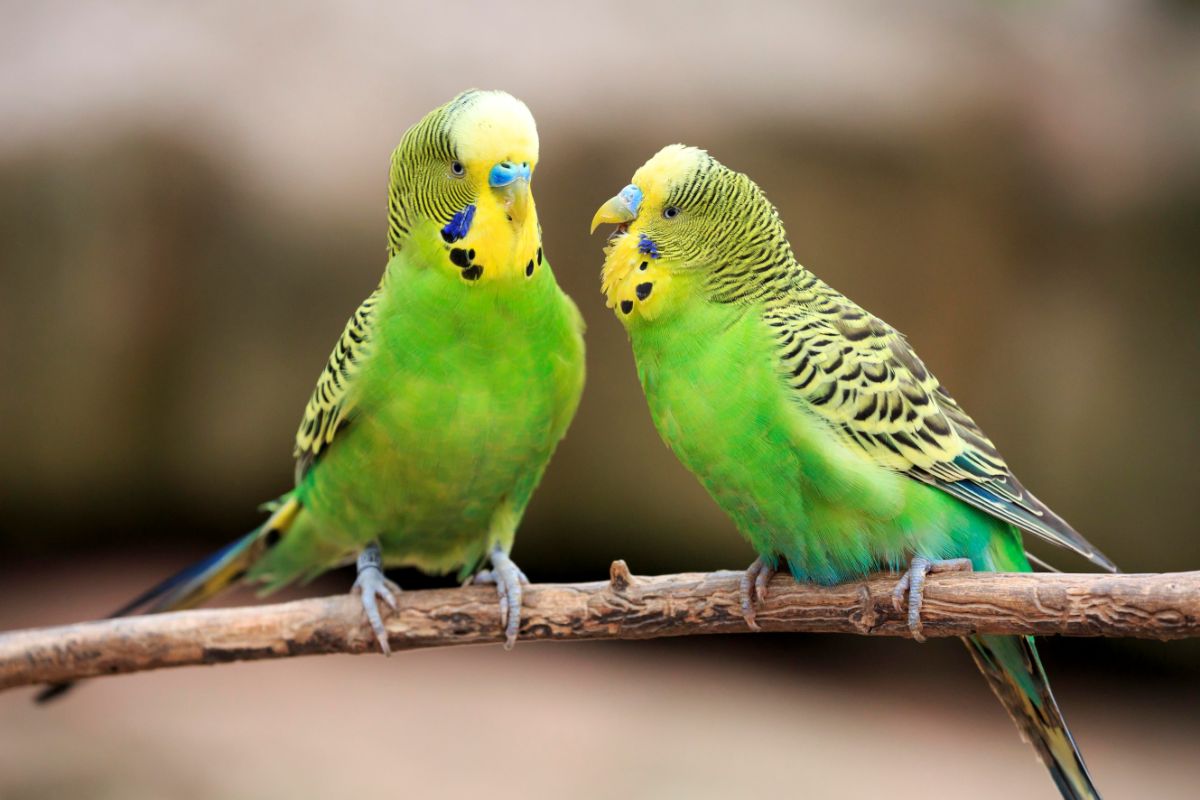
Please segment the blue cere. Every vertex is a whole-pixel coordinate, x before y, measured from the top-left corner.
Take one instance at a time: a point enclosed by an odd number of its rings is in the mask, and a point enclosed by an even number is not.
[[[660,256],[656,244],[645,234],[641,232],[639,242],[639,251],[644,254],[656,259]]]
[[[531,170],[527,162],[519,164],[513,162],[505,161],[495,164],[489,174],[489,185],[493,187],[501,187],[506,186],[519,179],[530,180],[531,176]]]
[[[626,206],[632,214],[636,217],[643,199],[643,193],[641,189],[633,184],[629,184],[618,193],[618,197]]]
[[[471,225],[476,209],[475,204],[469,204],[463,210],[456,212],[452,218],[441,230],[443,239],[448,243],[458,241],[466,236]]]

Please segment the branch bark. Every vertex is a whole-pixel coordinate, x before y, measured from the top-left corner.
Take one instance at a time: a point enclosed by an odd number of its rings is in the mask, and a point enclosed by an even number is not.
[[[370,653],[378,649],[357,598],[348,594],[278,604],[137,616],[0,634],[0,689],[171,667],[331,653]],[[1170,639],[1200,636],[1200,572],[1156,574],[954,573],[929,577],[922,616],[925,636],[962,636],[976,633],[1128,637]],[[623,561],[616,561],[606,582],[531,585],[526,589],[521,630],[522,640],[644,639],[669,636],[748,632],[740,612],[739,571],[633,577]],[[850,633],[864,635],[910,636],[902,615],[890,603],[896,575],[876,575],[867,580],[830,587],[797,584],[789,578],[777,575],[757,616],[765,631]],[[399,596],[399,610],[385,618],[393,650],[501,642],[502,638],[498,602],[492,587],[473,587],[406,592]]]

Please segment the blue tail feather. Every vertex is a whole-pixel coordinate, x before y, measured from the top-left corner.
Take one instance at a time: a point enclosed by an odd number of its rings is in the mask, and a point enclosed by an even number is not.
[[[139,595],[109,615],[109,619],[138,613],[151,614],[195,607],[241,578],[246,572],[291,526],[301,505],[295,498],[285,497],[283,502],[279,503],[268,520],[260,527],[162,581]],[[49,686],[35,697],[36,703],[44,703],[65,694],[75,683],[69,682]]]

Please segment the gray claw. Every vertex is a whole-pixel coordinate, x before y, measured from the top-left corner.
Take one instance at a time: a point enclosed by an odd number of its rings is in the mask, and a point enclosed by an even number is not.
[[[385,577],[382,570],[382,559],[378,546],[373,544],[363,550],[358,559],[357,566],[358,574],[351,591],[359,593],[365,613],[382,651],[387,656],[391,654],[387,633],[379,608],[378,600],[382,598],[393,611],[397,609],[396,595],[401,591],[399,586]]]
[[[497,590],[501,622],[505,635],[505,650],[511,650],[515,644],[519,632],[521,607],[523,592],[522,586],[528,584],[529,580],[505,552],[497,545],[489,554],[493,569],[480,571],[474,578],[474,584],[494,584]]]
[[[910,567],[899,580],[893,590],[892,595],[893,606],[898,611],[902,610],[905,595],[908,599],[907,625],[915,641],[922,642],[926,640],[922,633],[921,612],[926,576],[940,572],[972,571],[973,565],[969,558],[934,560],[921,556],[915,556],[910,563]]]
[[[756,606],[766,599],[768,586],[772,577],[776,574],[777,570],[766,563],[760,556],[744,572],[740,581],[741,610],[746,623],[750,629],[757,631],[761,629],[756,620]]]

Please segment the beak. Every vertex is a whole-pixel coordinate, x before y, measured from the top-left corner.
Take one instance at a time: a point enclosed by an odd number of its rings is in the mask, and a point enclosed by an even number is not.
[[[637,186],[630,184],[623,189],[620,193],[609,200],[598,210],[592,220],[590,232],[594,233],[597,227],[602,224],[614,224],[619,225],[631,222],[636,219],[642,199],[642,192]]]
[[[523,224],[528,214],[531,201],[531,191],[529,183],[526,179],[519,179],[500,190],[506,212],[515,225],[519,226]]]
[[[531,171],[528,163],[517,163],[505,161],[494,165],[489,174],[489,185],[499,194],[508,217],[517,225],[523,224],[529,210],[531,197],[530,183]]]

